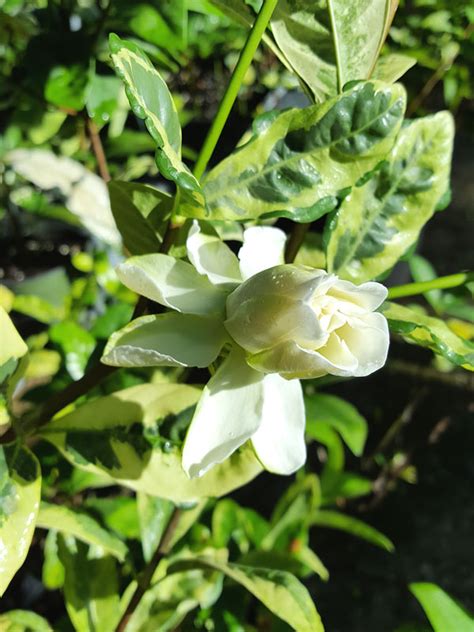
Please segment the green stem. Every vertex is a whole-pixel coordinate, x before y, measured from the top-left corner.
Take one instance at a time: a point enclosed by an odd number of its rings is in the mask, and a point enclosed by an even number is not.
[[[390,288],[388,292],[388,298],[393,299],[421,294],[431,290],[452,288],[460,286],[473,280],[473,274],[469,272],[465,272],[441,277],[428,281],[411,283]]]
[[[219,107],[218,111],[209,131],[199,154],[194,170],[194,174],[197,179],[201,178],[213,153],[217,143],[237,96],[245,75],[254,57],[254,55],[264,34],[278,0],[264,0],[262,7],[250,31],[235,68],[228,86]]]

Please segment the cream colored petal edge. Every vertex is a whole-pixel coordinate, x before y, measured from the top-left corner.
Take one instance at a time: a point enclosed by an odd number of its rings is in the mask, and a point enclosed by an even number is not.
[[[218,463],[222,462],[251,437],[257,429],[261,421],[263,402],[263,376],[248,366],[241,351],[234,349],[205,387],[190,425],[183,448],[182,461],[183,469],[190,478],[201,476]]]
[[[253,435],[251,440],[259,460],[268,471],[278,474],[289,475],[303,466],[306,460],[306,447],[304,435],[305,429],[305,412],[302,388],[299,380],[286,380],[276,374],[265,375],[264,382],[264,398],[261,424],[258,429]]]
[[[286,238],[286,234],[281,230],[277,228],[264,226],[255,226],[245,230],[243,236],[243,244],[239,251],[240,269],[243,279],[245,280],[261,271],[284,263],[284,254]]]

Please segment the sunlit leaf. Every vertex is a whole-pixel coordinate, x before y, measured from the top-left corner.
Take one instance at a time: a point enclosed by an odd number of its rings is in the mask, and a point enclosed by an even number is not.
[[[49,624],[46,619],[33,612],[24,610],[12,610],[0,615],[0,629],[3,632],[53,632],[52,628]]]
[[[360,520],[344,514],[335,511],[323,510],[318,510],[313,516],[311,521],[314,526],[325,527],[344,531],[357,537],[365,540],[390,552],[394,550],[394,545],[388,538],[373,527]]]
[[[468,613],[468,612],[443,590],[437,585],[430,583],[413,583],[409,585],[411,591],[418,600],[423,608],[435,632],[474,632],[474,617]]]

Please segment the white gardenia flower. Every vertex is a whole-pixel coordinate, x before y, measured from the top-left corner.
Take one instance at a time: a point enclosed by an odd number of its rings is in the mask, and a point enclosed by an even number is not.
[[[289,474],[300,468],[306,460],[304,401],[299,377],[314,377],[329,373],[340,375],[365,375],[382,366],[387,353],[388,335],[385,317],[372,311],[386,298],[386,289],[376,283],[367,283],[358,287],[319,270],[284,264],[285,233],[273,227],[253,227],[246,230],[238,257],[216,236],[204,234],[195,220],[187,239],[188,263],[163,254],[152,254],[131,258],[117,268],[117,274],[125,285],[136,292],[173,310],[167,313],[139,318],[110,337],[102,359],[107,364],[119,366],[186,366],[207,367],[221,355],[224,345],[231,350],[204,389],[189,428],[183,448],[182,465],[189,477],[201,476],[216,464],[223,461],[248,440],[252,442],[256,455],[265,468],[274,473]]]
[[[247,361],[253,367],[266,373],[278,373],[287,378],[314,378],[329,374],[340,376],[365,376],[385,365],[389,343],[389,333],[386,317],[373,311],[387,298],[387,289],[379,283],[369,282],[357,286],[324,271],[295,265],[280,265],[259,273],[240,285],[228,298],[226,328],[234,340],[248,352]]]

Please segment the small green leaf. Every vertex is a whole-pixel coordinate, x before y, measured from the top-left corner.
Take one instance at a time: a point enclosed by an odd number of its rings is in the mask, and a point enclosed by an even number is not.
[[[168,420],[182,416],[184,421],[190,420],[193,407],[201,395],[201,391],[194,387],[182,384],[161,383],[139,385],[87,403],[70,413],[52,421],[42,429],[42,436],[55,445],[73,465],[88,471],[107,474],[119,483],[132,489],[179,503],[193,501],[203,498],[223,495],[247,483],[263,470],[251,449],[248,445],[236,452],[225,462],[217,466],[200,478],[189,480],[181,466],[181,443],[160,435],[160,430]]]
[[[26,558],[33,535],[40,501],[41,479],[40,467],[36,458],[28,448],[14,443],[0,447],[0,596],[3,595],[11,580]]]
[[[116,563],[112,557],[104,555],[100,547],[89,547],[70,536],[66,537],[59,535],[59,555],[65,571],[64,593],[67,611],[75,629],[84,632],[113,632],[121,615],[118,591],[118,579]]]
[[[452,116],[447,112],[440,113],[414,121],[402,129],[391,153],[381,167],[368,182],[352,190],[345,198],[335,216],[331,219],[328,230],[327,261],[328,270],[336,272],[340,277],[358,283],[375,278],[390,269],[418,238],[421,229],[434,213],[438,201],[448,186],[454,129]]]
[[[59,558],[58,551],[58,538],[56,530],[50,530],[47,534],[44,543],[43,553],[44,557],[42,572],[42,580],[45,587],[49,590],[56,590],[63,587],[65,574],[63,565]]]
[[[435,632],[474,632],[474,617],[470,614],[443,590],[437,585],[430,583],[413,583],[409,585],[410,590],[420,603]]]
[[[411,68],[416,64],[416,59],[407,55],[396,53],[393,53],[380,57],[377,61],[373,72],[370,78],[386,83],[394,83],[400,78]]]
[[[37,526],[41,528],[57,530],[61,533],[71,535],[85,543],[102,547],[104,551],[112,555],[123,562],[127,553],[127,547],[120,539],[110,533],[98,524],[91,516],[73,509],[64,506],[54,505],[42,502],[39,511],[37,521]]]
[[[474,344],[458,336],[439,318],[431,317],[419,312],[392,302],[385,302],[381,309],[387,319],[392,332],[400,335],[407,341],[430,349],[446,358],[451,362],[468,370],[474,371]]]
[[[108,185],[112,212],[118,228],[122,236],[124,245],[132,255],[140,255],[159,251],[167,221],[170,217],[173,200],[169,195],[150,186],[141,184],[116,181],[111,181]]]
[[[268,608],[273,613],[299,632],[323,632],[322,623],[307,589],[289,572],[219,562],[206,557],[198,557],[193,559],[177,562],[169,567],[168,572],[172,573],[194,568],[211,569],[221,572],[244,587]]]
[[[86,105],[89,117],[93,118],[99,125],[109,122],[118,104],[119,95],[122,88],[122,84],[118,78],[114,76],[102,76],[95,74],[90,83],[86,101]]]
[[[0,615],[0,630],[3,632],[53,632],[53,631],[47,620],[33,612],[22,610],[12,610]]]
[[[431,281],[438,277],[437,273],[429,261],[423,257],[415,254],[410,257],[408,261],[409,266],[412,277],[415,282]],[[443,292],[439,289],[435,289],[424,293],[425,298],[438,314],[442,310],[443,300]]]
[[[323,510],[318,510],[312,517],[311,524],[317,526],[341,530],[351,534],[357,537],[365,540],[390,552],[394,550],[394,545],[387,537],[374,528],[362,521],[347,515],[335,511]]]
[[[356,456],[360,456],[363,451],[367,435],[367,422],[360,414],[353,405],[338,397],[320,393],[305,397],[305,403],[307,419],[307,432],[312,436],[313,429],[317,428],[318,424],[328,425],[338,431],[346,444],[349,448]]]
[[[186,201],[189,207],[198,209],[204,206],[204,198],[198,182],[181,160],[181,131],[177,111],[167,86],[146,55],[134,44],[111,33],[109,40],[112,61],[118,75],[124,83],[127,95],[134,114],[145,121],[147,128],[157,145],[156,161],[159,169],[163,176],[175,182],[179,189],[182,199]]]
[[[289,110],[281,113],[259,129],[249,142],[214,168],[205,179],[204,187],[210,219],[229,219],[234,220],[253,219],[270,213],[296,217],[300,222],[306,217],[314,218],[333,208],[332,200],[341,189],[352,186],[364,172],[372,170],[391,148],[401,123],[405,105],[405,95],[402,87],[398,85],[388,87],[362,82],[345,93],[319,106]],[[183,204],[179,212],[192,217],[196,210]]]
[[[146,562],[150,561],[161,540],[163,534],[174,510],[174,504],[170,501],[155,496],[151,496],[142,492],[137,492],[137,506],[140,525],[141,541],[144,558]]]
[[[44,96],[47,101],[57,106],[78,111],[84,107],[89,83],[91,78],[91,67],[80,64],[74,64],[69,66],[55,66],[51,71],[44,86]]]
[[[0,382],[2,381],[1,372],[3,368],[3,365],[12,360],[17,360],[24,356],[28,350],[26,343],[24,342],[4,308],[0,306]]]
[[[50,330],[50,338],[52,342],[59,346],[64,355],[67,370],[73,379],[78,380],[83,376],[88,361],[95,347],[95,341],[92,335],[88,331],[72,320],[66,320],[52,326]]]

